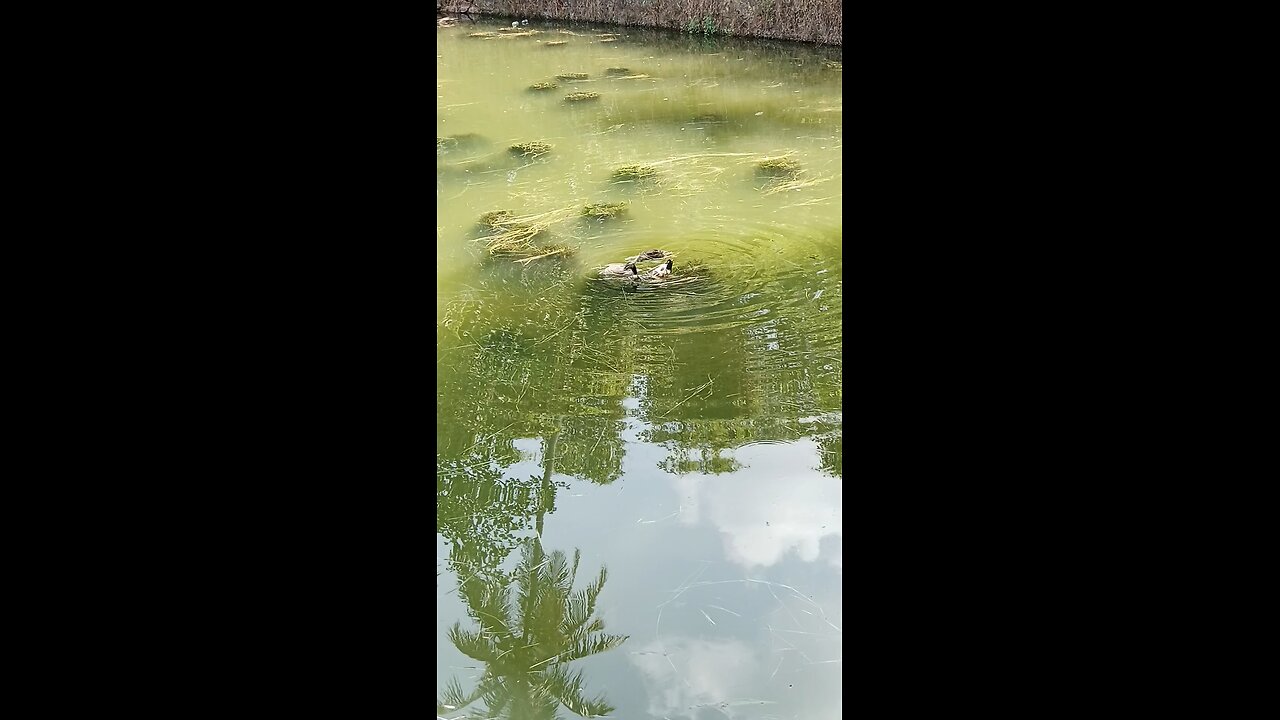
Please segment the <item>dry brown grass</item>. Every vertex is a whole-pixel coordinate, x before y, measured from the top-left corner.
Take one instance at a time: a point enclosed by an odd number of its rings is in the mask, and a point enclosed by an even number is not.
[[[709,22],[716,34],[803,41],[842,46],[842,3],[836,0],[482,0],[447,0],[437,3],[438,11],[459,12],[471,7],[471,13],[533,19],[601,22],[625,26],[644,26],[683,30],[692,23],[701,28]]]

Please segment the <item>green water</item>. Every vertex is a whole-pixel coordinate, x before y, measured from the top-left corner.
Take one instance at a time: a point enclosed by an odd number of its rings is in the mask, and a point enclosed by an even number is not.
[[[684,718],[836,718],[841,716],[842,625],[842,209],[842,96],[838,49],[532,21],[536,35],[487,39],[467,37],[505,24],[485,21],[437,30],[437,716]],[[598,278],[597,268],[656,247],[673,256],[673,272],[667,279],[633,281]],[[511,254],[489,254],[494,233],[522,224],[540,231]],[[582,217],[582,206],[603,202],[627,204],[613,219]],[[476,220],[492,210],[511,210],[517,225],[483,228]],[[655,174],[636,182],[612,179],[616,168],[649,165]],[[543,156],[515,155],[507,147],[532,140],[552,145]],[[795,172],[763,174],[756,164],[782,156]],[[590,91],[600,98],[573,104],[564,95]],[[527,89],[540,80],[559,82],[550,92]],[[584,81],[554,80],[568,72],[588,73]]]

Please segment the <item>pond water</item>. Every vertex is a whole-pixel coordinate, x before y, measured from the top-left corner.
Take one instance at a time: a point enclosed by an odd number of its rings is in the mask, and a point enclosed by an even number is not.
[[[479,20],[437,30],[437,716],[681,718],[836,718],[841,716],[842,629],[842,92],[839,48],[540,21],[497,35],[509,22]],[[671,275],[652,279],[602,279],[596,270],[653,248],[671,258]],[[596,216],[582,214],[593,203],[612,207]],[[593,99],[565,100],[571,93],[598,93]]]

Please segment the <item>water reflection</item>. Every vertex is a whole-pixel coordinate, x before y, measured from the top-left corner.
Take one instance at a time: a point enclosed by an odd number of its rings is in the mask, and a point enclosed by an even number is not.
[[[842,525],[842,234],[838,175],[840,87],[821,57],[796,46],[642,41],[644,32],[601,46],[575,35],[552,51],[529,38],[487,41],[460,34],[441,43],[438,77],[437,379],[438,619],[438,714],[552,718],[561,706],[581,715],[613,711],[628,717],[840,717]],[[552,242],[573,244],[577,253],[520,264],[485,253],[476,219],[500,208],[530,213],[626,199],[627,213],[604,221],[574,217],[549,230]],[[634,287],[598,280],[592,268],[655,247],[673,252],[679,285]],[[791,149],[817,183],[775,194],[735,154]],[[567,108],[559,96],[528,92],[528,84],[579,68],[592,76],[561,86],[601,91],[600,102]],[[649,185],[608,182],[615,166],[683,156]],[[555,148],[534,161],[508,153],[509,143],[541,138]],[[602,571],[584,591],[572,589],[579,563]],[[627,67],[633,75],[603,74],[611,66]],[[580,659],[588,670],[568,671],[567,662]]]
[[[437,713],[458,711],[480,701],[486,707],[478,717],[553,718],[560,704],[582,717],[605,716],[614,710],[602,694],[589,698],[585,694],[582,672],[566,669],[570,662],[621,646],[628,637],[603,633],[604,621],[595,615],[596,605],[608,576],[603,566],[594,582],[578,592],[572,591],[582,555],[576,550],[571,565],[563,551],[545,552],[537,538],[524,541],[521,561],[514,573],[514,586],[500,578],[469,577],[460,584],[460,591],[479,630],[465,630],[459,621],[448,630],[449,640],[466,656],[484,664],[484,671],[473,690],[466,691],[456,677],[450,680],[437,702]]]

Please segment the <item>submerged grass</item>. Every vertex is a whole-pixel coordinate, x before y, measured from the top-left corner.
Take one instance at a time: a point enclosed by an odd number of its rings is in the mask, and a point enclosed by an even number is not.
[[[775,130],[779,126],[811,126],[820,125],[839,126],[842,122],[842,106],[823,102],[797,102],[794,98],[781,94],[754,96],[726,94],[716,86],[665,90],[666,101],[656,104],[651,97],[624,96],[611,103],[598,120],[603,127],[621,124],[684,126],[689,123],[723,122],[736,133]],[[638,76],[610,76],[609,80],[632,79]],[[706,108],[715,108],[711,113]]]
[[[615,169],[610,176],[610,181],[616,183],[645,181],[643,185],[661,188],[685,195],[693,195],[707,190],[729,167],[768,160],[771,156],[755,153],[697,153],[666,158],[639,164],[626,165]]]
[[[796,177],[789,180],[780,180],[770,183],[766,188],[763,194],[770,195],[782,192],[795,191],[815,186],[819,184],[827,182],[833,179],[832,177],[820,178],[804,179]]]
[[[545,257],[570,255],[577,249],[564,243],[550,240],[545,237],[551,228],[579,214],[577,205],[554,209],[541,213],[519,216],[508,210],[491,211],[481,216],[479,223],[492,231],[488,234],[476,239],[483,243],[490,256],[512,257],[515,262],[527,263]]]
[[[475,133],[462,133],[443,137],[437,137],[437,152],[445,152],[460,148],[474,148],[488,144],[489,140],[483,136]]]

